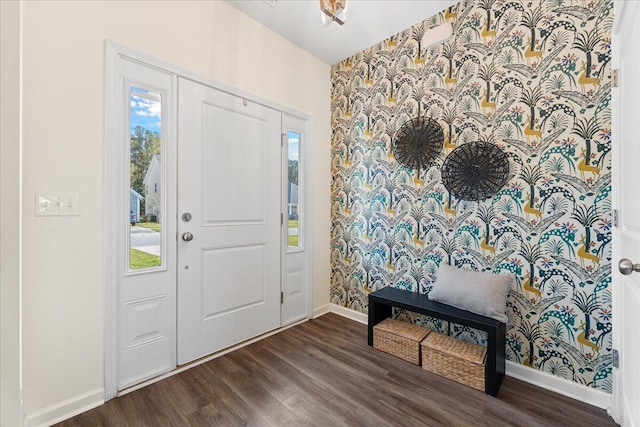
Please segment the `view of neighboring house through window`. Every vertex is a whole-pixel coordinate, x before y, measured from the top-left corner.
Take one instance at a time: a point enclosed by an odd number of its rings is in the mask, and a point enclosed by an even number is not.
[[[161,241],[162,207],[161,203],[162,179],[161,142],[162,138],[161,114],[162,102],[161,95],[139,87],[130,86],[130,217],[130,228],[129,237],[130,245],[129,270],[135,270],[158,267],[162,265]]]
[[[287,194],[288,226],[288,247],[300,247],[300,232],[301,228],[299,207],[300,189],[299,191],[300,177],[300,141],[301,137],[300,133],[290,131],[287,133],[288,141],[288,171]]]

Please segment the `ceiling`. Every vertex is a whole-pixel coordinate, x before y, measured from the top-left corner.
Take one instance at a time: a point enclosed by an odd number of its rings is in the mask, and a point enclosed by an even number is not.
[[[226,0],[233,6],[282,36],[327,64],[332,65],[394,35],[460,1],[458,0],[347,0],[347,19],[343,26],[333,22],[326,26],[322,24],[319,0]]]

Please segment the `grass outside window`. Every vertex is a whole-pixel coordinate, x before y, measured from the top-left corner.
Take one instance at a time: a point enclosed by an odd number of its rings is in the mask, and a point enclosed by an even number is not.
[[[156,222],[140,222],[135,225],[137,225],[144,228],[150,229],[157,232],[161,232],[161,224]]]
[[[148,268],[156,267],[161,265],[161,261],[160,257],[155,255],[151,254],[132,248],[130,252],[130,267],[132,270]]]
[[[298,247],[299,245],[299,231],[298,229],[298,234],[294,235],[288,235],[288,246],[293,247]],[[288,227],[289,229],[294,228],[298,228],[299,221],[297,220],[288,220]]]

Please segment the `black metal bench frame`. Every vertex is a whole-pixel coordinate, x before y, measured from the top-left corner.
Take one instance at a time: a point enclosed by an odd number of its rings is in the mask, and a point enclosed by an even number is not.
[[[429,300],[427,295],[391,287],[385,287],[369,294],[368,329],[368,345],[373,347],[373,327],[378,323],[387,318],[392,316],[392,306],[472,328],[487,332],[487,355],[485,371],[485,393],[496,397],[505,374],[505,351],[506,325],[498,320],[473,313],[444,304]]]

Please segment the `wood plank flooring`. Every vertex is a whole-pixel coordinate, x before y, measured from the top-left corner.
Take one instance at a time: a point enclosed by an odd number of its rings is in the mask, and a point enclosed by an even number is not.
[[[615,425],[605,411],[508,377],[504,381],[497,399],[488,395],[429,373],[418,367],[367,346],[366,326],[333,314],[327,314],[124,396],[63,422],[59,426],[292,426],[573,426],[602,426]]]

